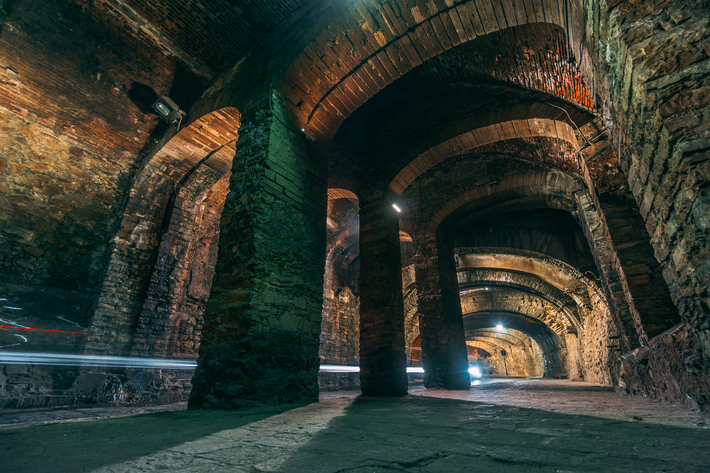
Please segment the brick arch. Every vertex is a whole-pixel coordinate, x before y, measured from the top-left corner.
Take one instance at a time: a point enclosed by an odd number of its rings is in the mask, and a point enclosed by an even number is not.
[[[516,272],[532,276],[539,279],[574,300],[577,306],[584,308],[590,308],[594,300],[606,306],[606,300],[600,287],[596,283],[585,276],[572,266],[557,259],[535,252],[524,250],[504,248],[458,248],[458,261],[459,281],[466,282],[466,272],[473,270],[481,269]]]
[[[227,173],[209,188],[209,181],[200,185],[193,182],[194,176],[179,190],[174,207],[162,234],[157,260],[152,272],[148,289],[136,330],[137,341],[132,350],[132,355],[139,356],[190,358],[197,358],[205,309],[209,295],[216,262],[219,233],[219,222],[228,190],[231,173]]]
[[[522,332],[511,328],[507,328],[504,334],[495,330],[497,329],[490,327],[492,328],[487,328],[479,329],[472,331],[471,334],[477,334],[480,336],[495,336],[504,335],[507,337],[509,337],[521,342],[524,342],[524,338],[528,336]]]
[[[466,344],[469,346],[479,346],[475,345],[472,345],[472,343],[480,344],[482,348],[486,349],[486,351],[494,353],[496,348],[499,350],[503,348],[509,351],[511,347],[515,346],[521,348],[524,346],[520,343],[515,343],[509,340],[502,338],[492,337],[466,336]],[[488,349],[485,348],[487,345]]]
[[[328,188],[328,200],[343,199],[341,198],[350,199],[355,201],[359,200],[358,199],[357,195],[353,192],[347,189],[339,188]]]
[[[509,333],[502,337],[494,332],[478,331],[466,336],[466,346],[480,348],[490,353],[491,359],[487,362],[499,375],[507,370],[509,375],[518,376],[542,376],[544,372],[544,366],[545,362],[544,355],[536,341],[519,332],[520,336],[511,337]],[[503,361],[500,352],[501,347],[506,349],[509,363]],[[528,346],[522,337],[531,340],[533,346]],[[507,332],[518,332],[509,329]]]
[[[497,333],[493,331],[480,330],[476,330],[466,335],[467,340],[473,339],[490,340],[499,340],[506,343],[510,345],[522,346],[525,343],[521,337],[508,333],[513,330],[506,331],[506,333]],[[520,333],[524,336],[524,334]]]
[[[485,308],[476,312],[466,312],[464,307],[464,323],[466,338],[469,339],[469,335],[493,327],[499,322],[503,322],[507,330],[515,330],[533,339],[540,349],[544,363],[544,376],[550,376],[564,372],[569,368],[568,361],[568,347],[564,336],[559,334],[544,322],[519,310],[495,309],[489,310]]]
[[[385,3],[359,1],[339,16],[306,47],[286,70],[280,90],[289,99],[296,121],[323,139],[331,137],[345,118],[379,91],[424,62],[448,50],[495,32],[524,25],[544,23],[568,28],[569,11],[564,8],[568,3],[563,0],[548,0],[533,7],[528,3],[529,12],[521,2],[516,9],[512,3],[491,3],[481,0],[465,0],[427,3],[425,9],[402,0]],[[585,105],[591,106],[590,93],[570,88],[564,92]],[[578,75],[578,68],[565,62],[558,66],[567,77]]]
[[[576,192],[584,190],[584,184],[579,178],[561,170],[549,167],[545,169],[538,167],[530,172],[502,178],[492,185],[474,187],[459,194],[442,205],[433,214],[427,224],[426,231],[432,234],[445,234],[447,229],[463,214],[468,214],[474,211],[515,199],[532,195],[550,197],[556,197],[563,200],[569,200]]]
[[[329,188],[328,193],[328,204],[327,237],[323,286],[323,298],[319,354],[322,363],[353,364],[358,362],[359,334],[358,325],[359,317],[358,281],[350,278],[357,278],[357,274],[353,272],[352,264],[359,255],[359,223],[357,217],[358,200],[356,195],[347,189],[337,188]],[[342,204],[337,210],[335,204]],[[341,201],[348,200],[352,205]]]
[[[457,273],[460,289],[464,290],[483,287],[508,288],[525,291],[547,300],[556,306],[566,315],[569,322],[576,330],[583,330],[576,300],[564,291],[555,287],[538,277],[524,272],[486,268],[481,268],[474,270],[464,270]]]
[[[561,121],[542,118],[530,118],[532,119],[512,120],[477,128],[438,144],[420,155],[399,172],[389,185],[389,190],[398,196],[419,176],[438,164],[450,158],[469,153],[475,149],[492,143],[514,139],[538,137],[552,138],[568,142],[575,149],[579,147],[574,131],[570,125]]]
[[[574,326],[574,320],[557,306],[542,296],[510,287],[495,287],[492,291],[480,290],[461,290],[461,305],[464,316],[481,312],[491,313],[495,312],[518,313],[538,320],[553,330],[564,341],[568,326]]]
[[[181,130],[150,158],[138,175],[133,185],[117,232],[112,241],[110,256],[89,331],[98,334],[110,334],[119,337],[111,339],[90,336],[86,349],[90,352],[123,352],[132,346],[131,338],[143,305],[143,299],[149,285],[160,242],[156,235],[161,235],[172,218],[180,192],[186,189],[193,199],[202,194],[230,172],[240,125],[240,113],[236,108],[228,107],[200,117]]]
[[[570,378],[577,379],[596,380],[609,383],[613,376],[611,371],[613,362],[606,347],[608,338],[623,334],[613,315],[616,308],[614,300],[610,300],[596,281],[591,280],[570,265],[554,258],[535,252],[510,248],[481,248],[457,248],[458,258],[458,267],[462,279],[466,279],[466,272],[473,270],[480,270],[496,272],[516,272],[538,278],[575,301],[581,325],[576,331],[568,330],[566,335],[570,372]],[[596,364],[595,359],[603,361]]]

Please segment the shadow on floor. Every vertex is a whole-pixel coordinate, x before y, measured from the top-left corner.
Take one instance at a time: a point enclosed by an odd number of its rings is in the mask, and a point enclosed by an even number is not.
[[[0,471],[18,473],[41,472],[87,472],[99,469],[103,473],[139,473],[160,470],[187,472],[258,472],[309,473],[474,472],[636,472],[641,471],[710,472],[710,431],[703,428],[675,427],[642,421],[628,421],[471,401],[410,395],[402,398],[354,398],[334,397],[297,409],[292,407],[230,411],[178,411],[121,418],[0,429]],[[613,399],[608,397],[599,401],[603,404]]]
[[[301,405],[254,408],[235,411],[181,411],[165,412],[110,419],[87,419],[83,421],[66,422],[44,425],[19,426],[0,429],[0,471],[18,473],[35,473],[39,472],[68,473],[88,472],[95,469],[129,461],[225,430],[236,429],[301,406]]]
[[[344,415],[332,419],[329,424],[282,464],[277,471],[284,472],[334,473],[346,471],[350,473],[419,472],[519,472],[542,471],[554,472],[665,471],[710,472],[710,451],[706,448],[710,439],[710,431],[547,412],[539,410],[487,404],[476,402],[408,396],[404,398],[394,399],[360,397],[344,410]]]

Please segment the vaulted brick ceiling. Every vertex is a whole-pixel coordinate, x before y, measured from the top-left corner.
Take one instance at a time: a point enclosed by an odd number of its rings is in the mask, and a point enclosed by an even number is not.
[[[588,89],[576,66],[567,60],[564,33],[559,27],[543,24],[516,27],[490,34],[448,50],[410,70],[403,76],[385,87],[345,118],[333,139],[331,166],[331,185],[347,186],[347,182],[358,181],[358,175],[368,175],[382,170],[383,163],[387,163],[386,178],[391,179],[410,161],[430,149],[461,134],[505,122],[535,118],[553,119],[570,126],[570,119],[580,126],[590,120],[592,100]],[[402,176],[395,192],[400,194],[416,174]],[[575,141],[573,134],[565,139]],[[508,138],[504,135],[493,140]]]
[[[109,14],[123,16],[130,20],[134,27],[160,36],[163,41],[169,42],[172,47],[188,58],[195,62],[200,71],[209,76],[215,76],[234,64],[251,47],[260,43],[266,35],[272,33],[275,27],[290,16],[309,0],[106,0],[95,0],[96,5],[106,8]]]
[[[298,122],[322,138],[330,137],[350,114],[384,88],[426,61],[456,47],[508,28],[539,23],[565,27],[567,3],[559,0],[549,0],[544,10],[541,3],[493,3],[475,0],[416,2],[398,0],[385,3],[373,2],[359,2],[338,18],[301,52],[287,71],[280,91],[289,98]],[[567,58],[563,54],[541,55],[524,48],[528,63],[545,56],[547,79],[552,80],[558,76],[565,76],[565,80],[575,80],[572,76],[555,67]],[[582,105],[591,105],[589,94],[573,94]],[[556,51],[554,45],[548,50]]]

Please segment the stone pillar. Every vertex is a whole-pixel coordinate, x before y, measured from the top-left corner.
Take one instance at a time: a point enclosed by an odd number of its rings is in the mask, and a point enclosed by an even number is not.
[[[360,380],[363,395],[378,396],[401,396],[407,394],[407,385],[401,269],[399,234],[399,216],[385,198],[384,184],[363,189],[360,196],[360,282]]]
[[[441,388],[456,390],[470,390],[470,377],[468,371],[468,360],[456,269],[452,250],[442,242],[438,242],[434,235],[419,233],[414,236],[415,246],[415,264],[422,357],[425,373],[425,386],[432,389]]]
[[[318,401],[319,342],[325,257],[326,165],[316,145],[284,125],[285,117],[274,118],[271,107],[281,114],[280,106],[266,102],[243,119],[227,198],[222,216],[217,264],[210,297],[206,311],[198,365],[192,381],[193,388],[189,402],[189,408],[237,408],[243,406]]]

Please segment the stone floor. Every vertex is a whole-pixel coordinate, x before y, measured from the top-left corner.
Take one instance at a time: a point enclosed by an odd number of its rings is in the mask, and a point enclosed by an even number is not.
[[[710,472],[710,419],[704,415],[639,397],[619,396],[607,387],[557,380],[499,379],[480,383],[467,392],[413,390],[407,398],[356,398],[357,392],[325,394],[319,403],[299,407],[265,408],[225,412],[184,410],[184,404],[122,408],[73,409],[0,413],[0,472],[149,472],[166,469],[177,472],[455,472],[459,471],[508,472],[548,471],[553,472],[639,471]]]

